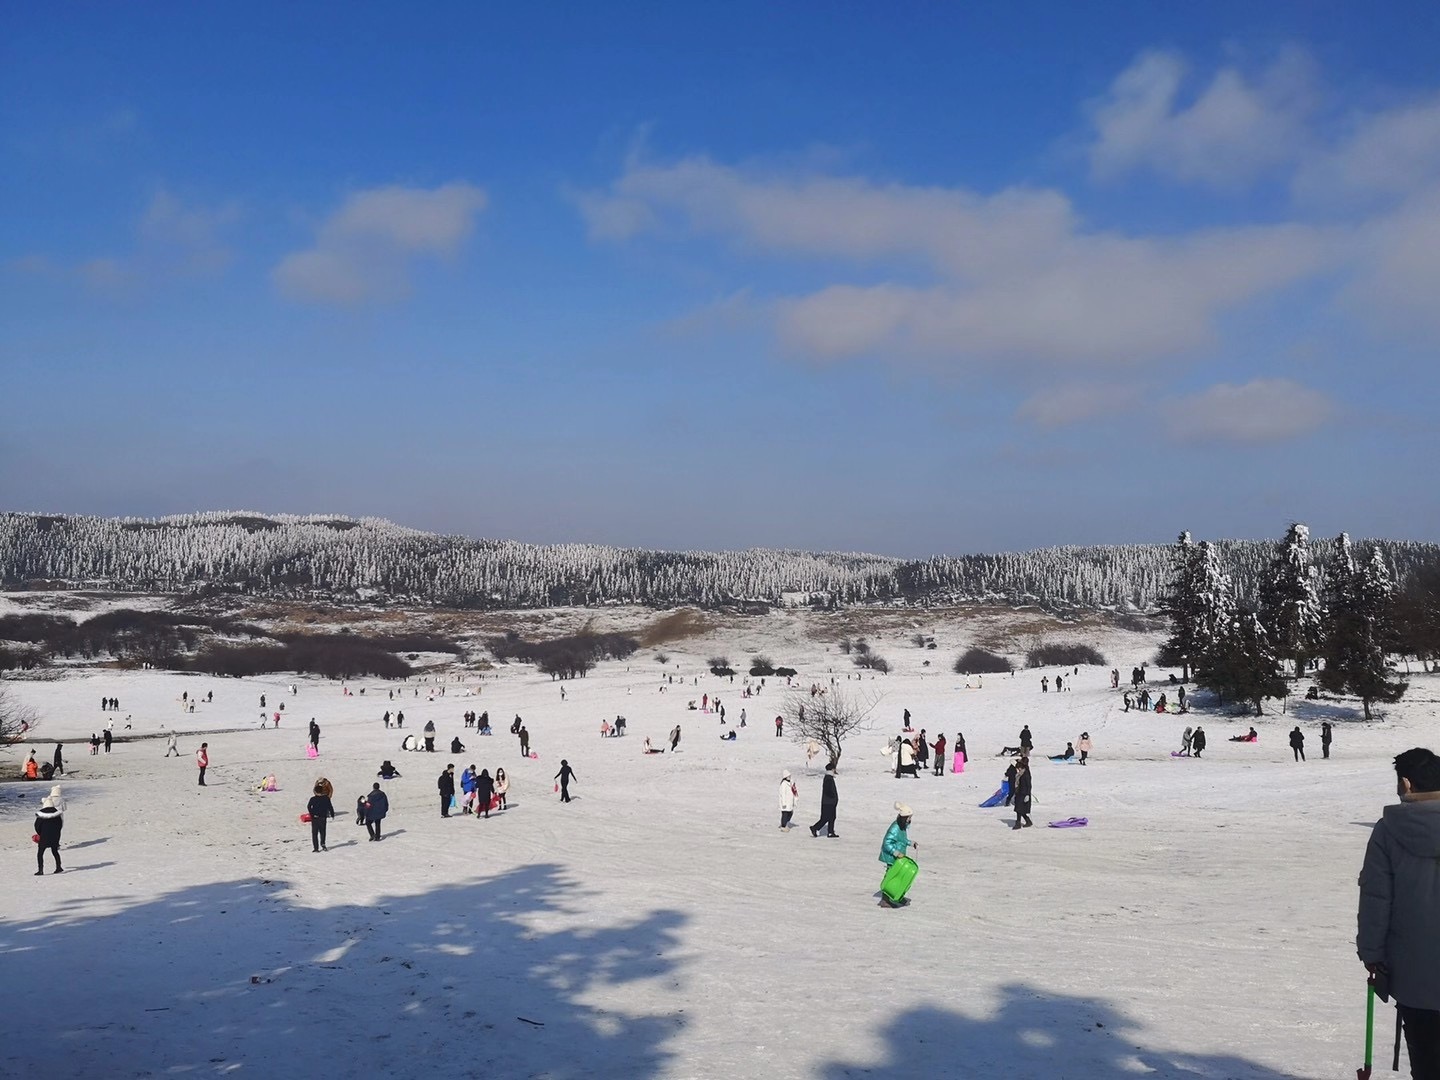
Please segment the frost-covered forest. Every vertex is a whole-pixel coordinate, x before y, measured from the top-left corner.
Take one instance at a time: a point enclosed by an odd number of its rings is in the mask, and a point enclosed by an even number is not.
[[[978,600],[1060,607],[1155,610],[1173,576],[1169,545],[1062,547],[1025,552],[906,560],[876,555],[764,550],[725,552],[665,552],[582,544],[541,545],[434,535],[379,519],[214,512],[149,519],[0,513],[0,581],[10,588],[45,581],[124,591],[181,591],[209,587],[258,595],[296,597],[367,597],[468,608],[514,608],[615,603],[719,605],[744,599],[780,604],[788,599],[842,605],[882,602],[933,604]],[[1240,597],[1253,595],[1273,553],[1274,541],[1216,541],[1213,547]],[[1420,567],[1440,563],[1440,545],[1378,540],[1377,547],[1400,582]],[[1330,541],[1317,541],[1314,554],[1323,563]]]

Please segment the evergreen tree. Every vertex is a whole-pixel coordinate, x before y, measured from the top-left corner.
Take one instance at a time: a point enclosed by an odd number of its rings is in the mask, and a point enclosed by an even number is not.
[[[1409,685],[1394,678],[1386,660],[1388,650],[1396,642],[1392,618],[1394,586],[1381,552],[1376,548],[1363,566],[1357,565],[1348,535],[1342,534],[1336,543],[1335,553],[1327,568],[1326,603],[1328,614],[1323,652],[1325,665],[1319,676],[1320,684],[1333,693],[1350,692],[1361,698],[1366,720],[1372,719],[1371,702],[1398,702]]]
[[[1311,560],[1308,526],[1297,523],[1291,525],[1285,538],[1277,545],[1274,557],[1260,586],[1260,616],[1262,625],[1279,658],[1293,660],[1296,677],[1301,677],[1318,650],[1322,623],[1322,611],[1316,587],[1316,573]]]
[[[1161,646],[1157,660],[1165,666],[1181,665],[1183,679],[1189,681],[1191,668],[1203,654],[1201,635],[1202,610],[1201,597],[1204,586],[1201,551],[1193,542],[1189,531],[1180,534],[1172,550],[1172,576],[1168,590],[1161,601],[1160,612],[1171,620],[1171,635]]]
[[[1258,616],[1246,610],[1235,614],[1221,624],[1218,637],[1208,653],[1198,677],[1200,684],[1212,690],[1222,702],[1247,703],[1253,705],[1256,715],[1262,715],[1262,699],[1282,697],[1286,694],[1286,682],[1278,673],[1279,661]]]

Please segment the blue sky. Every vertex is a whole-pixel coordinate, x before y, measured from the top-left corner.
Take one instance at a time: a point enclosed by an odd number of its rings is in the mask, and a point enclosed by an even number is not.
[[[780,546],[914,555],[1209,536],[1279,536],[1293,519],[1324,533],[1440,538],[1440,503],[1427,490],[1435,453],[1440,297],[1440,10],[1421,3],[896,5],[734,3],[721,5],[273,5],[77,5],[9,11],[0,54],[0,508],[142,515],[225,508],[381,515],[423,529],[546,542],[585,541],[672,548]]]

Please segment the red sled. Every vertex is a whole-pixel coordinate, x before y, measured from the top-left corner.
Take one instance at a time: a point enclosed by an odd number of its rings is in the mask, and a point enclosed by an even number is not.
[[[300,823],[309,823],[312,819],[312,815],[307,812],[302,812],[299,816]]]

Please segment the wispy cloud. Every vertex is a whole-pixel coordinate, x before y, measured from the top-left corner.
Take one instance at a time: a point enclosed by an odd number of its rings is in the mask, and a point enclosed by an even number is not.
[[[393,301],[409,294],[411,264],[420,257],[453,257],[473,232],[475,218],[488,205],[485,191],[462,181],[430,189],[390,186],[353,193],[319,226],[314,245],[286,256],[273,270],[272,279],[281,293],[294,300],[347,305],[371,301]]]
[[[186,202],[164,188],[153,196],[136,222],[134,243],[127,252],[91,255],[72,264],[43,254],[30,254],[8,263],[11,270],[31,276],[47,277],[63,281],[77,281],[94,290],[112,294],[120,294],[182,279],[213,276],[224,272],[232,260],[232,253],[225,240],[225,232],[241,217],[238,204],[231,202],[213,206]]]
[[[1313,432],[1333,418],[1336,412],[1335,406],[1325,394],[1287,379],[1256,379],[1242,385],[1220,383],[1196,394],[1172,398],[1160,403],[1166,417],[1165,429],[1172,438],[1188,442],[1216,442],[1261,443],[1283,441]]]
[[[1106,180],[1138,168],[1176,180],[1225,188],[1248,181],[1265,172],[1294,162],[1304,152],[1309,135],[1308,120],[1316,105],[1316,71],[1306,52],[1291,48],[1252,78],[1234,66],[1222,68],[1194,96],[1185,97],[1190,70],[1182,55],[1169,51],[1146,51],[1116,78],[1105,95],[1087,109],[1093,132],[1088,155],[1094,175]]]

